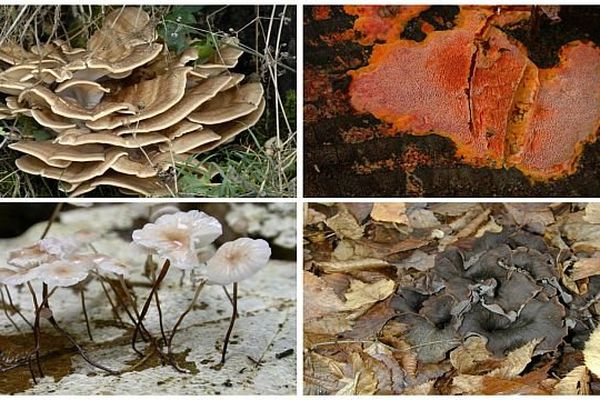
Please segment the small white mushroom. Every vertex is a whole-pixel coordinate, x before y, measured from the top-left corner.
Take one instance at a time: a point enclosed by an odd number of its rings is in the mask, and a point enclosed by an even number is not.
[[[233,241],[225,243],[217,250],[215,254],[207,263],[206,275],[209,281],[222,285],[227,285],[231,283],[237,283],[248,278],[266,266],[271,256],[271,250],[269,245],[265,240],[261,239],[240,238]]]

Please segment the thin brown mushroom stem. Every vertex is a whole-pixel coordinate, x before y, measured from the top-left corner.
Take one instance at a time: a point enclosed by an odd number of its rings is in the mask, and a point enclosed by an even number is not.
[[[15,322],[10,315],[8,311],[9,307],[5,300],[4,293],[1,286],[0,287],[0,307],[2,308],[5,315],[8,320],[18,332],[22,332],[20,328]]]
[[[34,342],[34,349],[30,353],[27,358],[29,367],[32,377],[34,384],[38,384],[33,370],[32,363],[32,358],[35,354],[35,359],[40,377],[44,377],[43,371],[41,366],[40,355],[40,343],[41,339],[40,324],[40,320],[41,306],[38,302],[37,297],[33,288],[30,282],[27,283],[28,288],[32,296],[33,304],[34,302],[35,317],[33,326]]]
[[[48,287],[47,283],[43,283],[42,288],[42,295],[41,304],[38,304],[35,292],[30,282],[27,283],[34,302],[35,314],[35,318],[33,330],[34,336],[34,348],[28,357],[28,362],[31,363],[31,357],[35,354],[36,361],[40,377],[44,377],[43,371],[41,366],[40,353],[41,338],[40,317],[41,312],[44,307],[49,309],[48,296],[49,298]],[[47,235],[52,225],[62,210],[64,203],[57,203],[50,218],[49,219],[40,239],[44,239]],[[37,383],[34,374],[32,373],[34,383]],[[33,371],[30,364],[30,372]]]
[[[143,307],[139,317],[132,336],[132,340],[131,344],[134,351],[140,355],[143,355],[135,346],[137,340],[138,332],[140,332],[141,326],[146,315],[148,311],[153,298],[154,294],[164,279],[169,269],[170,265],[170,261],[167,259],[163,265],[159,274],[151,289],[151,292],[148,297]]]
[[[10,306],[14,311],[14,312],[18,314],[25,323],[32,329],[33,329],[33,325],[32,324],[23,314],[18,307],[16,307],[12,299],[8,286],[5,286],[6,295],[9,302]]]
[[[227,349],[230,338],[234,325],[236,319],[237,311],[238,287],[238,283],[234,281],[233,286],[233,309],[231,318],[230,322],[224,341],[222,353],[221,364],[225,364]]]
[[[126,300],[133,310],[135,314],[135,318],[131,313],[123,300],[114,286],[109,282],[115,293],[116,298],[125,310],[132,321],[134,327],[140,319],[140,315],[137,308],[137,304],[134,299],[131,295],[124,279],[123,276],[119,276],[119,282],[122,288],[126,295]],[[142,322],[140,326],[140,333],[144,341],[149,341],[152,337],[151,335]]]
[[[172,342],[175,335],[179,326],[183,321],[187,314],[192,311],[195,304],[201,291],[206,283],[205,279],[204,281],[200,282],[196,289],[192,300],[185,311],[181,314],[174,326],[167,342],[168,354],[170,357],[172,354]]]
[[[83,349],[69,333],[59,326],[54,317],[50,317],[48,320],[54,328],[66,338],[76,348],[78,352],[85,361],[91,365],[112,375],[119,375],[120,371],[116,371],[102,365],[92,360]]]
[[[159,318],[159,324],[161,333],[162,341],[163,339],[163,344],[167,344],[167,339],[164,328],[163,317],[158,292],[157,290],[154,294],[156,306]]]
[[[225,294],[229,301],[232,306],[233,306],[234,302],[231,296],[228,291],[226,286],[223,285],[222,287],[225,293]],[[236,318],[239,318],[239,314],[236,313]]]
[[[119,324],[119,325],[124,326],[126,325],[120,316],[118,310],[115,305],[110,295],[102,277],[100,277],[99,281],[105,295],[111,306],[111,309],[115,318]],[[129,315],[129,312],[126,308],[126,311]]]
[[[83,312],[86,325],[86,329],[89,337],[92,342],[94,341],[92,333],[89,319],[86,307],[85,300],[85,296],[84,289],[82,286],[79,291],[80,293],[80,298]]]

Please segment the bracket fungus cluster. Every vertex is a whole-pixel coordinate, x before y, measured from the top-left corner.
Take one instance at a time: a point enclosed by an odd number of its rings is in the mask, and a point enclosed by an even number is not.
[[[566,312],[561,300],[570,300],[559,284],[559,278],[554,258],[540,237],[522,231],[508,230],[498,234],[487,233],[479,239],[449,249],[438,255],[431,276],[431,293],[422,293],[410,288],[399,288],[392,304],[398,315],[395,319],[408,326],[408,338],[417,349],[420,360],[424,362],[438,362],[445,358],[448,351],[458,346],[462,340],[474,335],[484,338],[488,350],[498,357],[505,356],[508,352],[536,339],[542,340],[535,349],[537,355],[556,350],[567,333],[567,327],[564,323]]]
[[[403,16],[412,15],[410,10],[393,10],[400,17],[375,15],[369,7],[346,9],[347,14],[359,15],[354,27],[363,39],[361,43],[383,40],[383,44],[375,44],[368,65],[351,72],[350,98],[352,106],[360,112],[367,112],[392,125],[395,131],[418,135],[436,134],[447,137],[456,144],[457,155],[471,165],[498,168],[515,167],[534,179],[545,180],[573,173],[584,144],[595,140],[600,126],[600,48],[592,42],[577,40],[567,43],[559,50],[559,64],[550,68],[540,68],[531,61],[526,47],[502,29],[530,18],[529,11],[507,9],[497,12],[491,7],[462,7],[452,29],[435,30],[429,25],[427,37],[419,43],[399,35],[381,36],[381,28],[390,29],[389,23],[407,22]]]
[[[103,25],[90,37],[86,48],[72,48],[68,42],[58,40],[26,49],[14,44],[4,44],[0,49],[0,59],[6,67],[0,73],[0,92],[6,95],[4,104],[0,103],[0,120],[22,116],[30,117],[53,133],[54,139],[46,141],[32,141],[23,139],[11,144],[10,148],[25,154],[15,162],[19,169],[28,173],[58,180],[63,184],[61,189],[76,197],[102,185],[113,185],[128,193],[136,193],[147,196],[168,194],[174,190],[163,174],[177,162],[182,162],[232,140],[234,136],[255,124],[264,110],[263,88],[259,82],[244,82],[244,75],[230,71],[243,53],[234,38],[227,38],[220,41],[213,55],[201,60],[194,45],[174,56],[158,39],[156,23],[142,8],[128,7],[114,10],[104,18]]]

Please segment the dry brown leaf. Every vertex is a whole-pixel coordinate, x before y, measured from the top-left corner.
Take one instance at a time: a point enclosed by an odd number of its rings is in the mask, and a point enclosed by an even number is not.
[[[330,287],[320,278],[310,272],[304,271],[303,279],[304,297],[304,302],[303,309],[305,321],[312,320],[323,316],[345,310],[344,302],[335,294],[334,290]]]
[[[373,268],[379,268],[392,266],[388,262],[377,259],[371,258],[367,258],[365,259],[356,260],[340,261],[330,261],[316,262],[315,264],[325,272],[327,273],[342,272],[348,272]]]
[[[489,217],[492,210],[488,208],[475,216],[471,215],[473,210],[470,211],[461,218],[450,225],[454,230],[460,229],[453,235],[448,235],[441,239],[439,244],[442,251],[446,246],[464,238],[472,236]],[[460,224],[457,222],[461,221]]]
[[[490,217],[487,223],[481,226],[477,231],[474,236],[477,237],[482,237],[486,232],[497,233],[501,232],[503,228],[502,227],[502,226],[497,224],[493,216],[490,216]]]
[[[585,343],[585,347],[583,351],[585,366],[593,373],[598,377],[600,377],[600,326],[594,330],[594,331],[590,336],[587,342]]]
[[[310,225],[317,224],[321,222],[325,222],[326,218],[327,219],[326,215],[307,206],[306,208],[304,220],[304,225]]]
[[[360,225],[352,214],[346,210],[341,210],[339,213],[330,218],[325,221],[326,225],[335,232],[338,237],[342,238],[358,239],[363,236],[363,227]]]
[[[537,338],[518,348],[510,352],[504,360],[502,361],[501,366],[487,374],[488,376],[502,378],[512,378],[518,376],[526,367],[530,363],[534,351],[537,346],[544,338]]]
[[[455,217],[461,216],[473,209],[479,208],[481,212],[481,205],[476,203],[434,203],[429,206],[430,210],[437,214],[448,216]]]
[[[387,298],[394,292],[395,284],[392,280],[383,279],[379,281],[369,284],[363,282],[359,280],[353,280],[348,291],[345,295],[346,299],[344,306],[346,310],[356,310],[366,305],[378,302]]]
[[[404,395],[429,395],[433,394],[434,385],[436,381],[434,380],[430,380],[420,384],[406,388],[402,393]]]
[[[374,372],[366,368],[365,364],[361,357],[358,353],[353,353],[350,355],[352,363],[352,376],[344,376],[339,380],[346,385],[335,394],[337,395],[369,395],[376,394],[378,382]]]
[[[596,275],[600,275],[600,258],[596,257],[588,258],[581,259],[577,261],[573,264],[572,270],[570,275],[571,279],[575,281]]]
[[[406,203],[375,203],[371,212],[371,218],[376,221],[385,222],[392,222],[400,224],[409,225],[409,220],[406,214]]]
[[[586,395],[590,394],[590,379],[588,370],[585,365],[576,367],[572,370],[554,386],[553,394],[564,395]]]
[[[452,385],[451,389],[450,394],[481,394],[483,389],[483,376],[469,375],[459,375],[452,379]]]
[[[518,225],[526,227],[531,231],[538,233],[544,233],[545,227],[555,221],[554,215],[550,208],[550,204],[544,203],[504,203],[505,207]]]
[[[450,360],[455,369],[462,374],[469,374],[474,373],[477,365],[481,362],[487,360],[493,356],[486,348],[486,340],[478,336],[473,336],[466,339],[463,345],[450,352]]]
[[[591,202],[593,203],[588,203],[584,211],[584,214],[583,219],[587,222],[594,224],[600,224],[600,203],[595,203]]]
[[[395,264],[397,268],[402,269],[407,269],[411,268],[420,271],[425,271],[429,270],[434,267],[435,263],[436,255],[434,254],[428,254],[420,250],[415,250],[409,257],[396,263]]]
[[[424,209],[414,209],[408,213],[409,224],[412,228],[417,229],[429,229],[439,227],[440,223],[437,219],[432,211]]]
[[[349,320],[346,314],[340,313],[341,314],[330,315],[309,320],[305,320],[303,326],[305,332],[309,333],[334,336],[352,329],[354,324],[353,321]]]

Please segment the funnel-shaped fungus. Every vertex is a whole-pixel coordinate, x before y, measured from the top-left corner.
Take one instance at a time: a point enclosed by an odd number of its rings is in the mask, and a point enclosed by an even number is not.
[[[558,274],[553,257],[546,248],[539,252],[539,238],[531,234],[509,230],[498,234],[487,234],[473,242],[457,243],[457,247],[449,248],[438,256],[431,274],[432,282],[432,294],[416,292],[407,288],[400,288],[391,305],[397,310],[399,321],[408,325],[408,338],[413,345],[421,347],[419,354],[422,361],[431,362],[443,359],[447,351],[457,345],[456,341],[449,343],[454,338],[466,338],[472,335],[479,335],[486,339],[488,349],[498,357],[537,338],[544,338],[536,348],[536,355],[555,350],[567,333],[567,327],[563,325],[565,309],[558,300],[559,294],[556,289]],[[437,339],[447,341],[444,346],[429,344],[421,336],[428,331]]]
[[[376,38],[387,42],[375,45],[368,65],[351,72],[350,102],[358,112],[367,112],[392,125],[395,131],[417,135],[436,134],[447,137],[455,143],[457,155],[470,165],[500,168],[513,166],[534,179],[545,180],[573,173],[584,143],[595,140],[600,126],[600,48],[594,44],[576,41],[563,45],[558,66],[546,69],[538,68],[529,58],[524,46],[501,30],[503,26],[516,23],[530,17],[528,12],[504,10],[498,15],[489,7],[462,7],[453,29],[430,32],[422,43],[402,38],[397,33],[386,37],[381,30],[394,31],[401,23],[392,28],[393,19],[386,19],[377,14],[380,6],[345,7],[348,14],[361,16],[355,21],[354,29],[367,37],[362,43],[372,43]],[[407,7],[406,13],[410,14],[413,7]]]
[[[243,83],[244,75],[230,72],[243,53],[233,38],[223,39],[211,59],[201,62],[194,47],[187,48],[180,54],[173,57],[158,40],[156,25],[147,13],[138,7],[124,7],[110,12],[88,42],[86,48],[72,48],[66,41],[58,40],[26,50],[9,42],[0,47],[0,61],[9,65],[0,74],[0,93],[6,94],[5,105],[0,103],[0,119],[29,116],[56,136],[54,140],[40,142],[23,140],[10,144],[11,148],[26,154],[15,163],[21,171],[62,181],[61,189],[75,195],[80,195],[101,185],[115,186],[128,193],[133,192],[146,196],[174,194],[173,183],[162,174],[178,163],[215,148],[256,123],[264,110],[263,89],[260,83]]]

